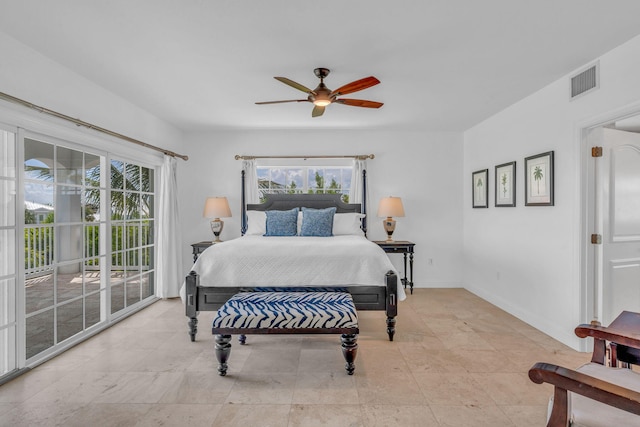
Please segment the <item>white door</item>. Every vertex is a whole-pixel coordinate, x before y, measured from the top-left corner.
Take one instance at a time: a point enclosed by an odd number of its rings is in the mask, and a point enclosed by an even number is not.
[[[596,182],[596,232],[602,236],[601,245],[595,252],[596,256],[595,265],[596,271],[595,278],[598,318],[603,325],[608,325],[623,310],[640,312],[640,134],[605,128],[601,128],[594,131],[589,140],[598,140],[602,147],[602,158],[596,159],[597,164],[595,176]]]

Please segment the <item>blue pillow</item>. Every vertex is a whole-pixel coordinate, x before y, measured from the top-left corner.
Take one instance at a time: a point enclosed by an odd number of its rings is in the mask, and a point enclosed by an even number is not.
[[[323,209],[312,209],[303,207],[302,210],[303,216],[300,236],[309,236],[328,237],[332,236],[333,218],[336,211],[335,207]]]
[[[266,232],[264,236],[297,236],[297,228],[298,208],[294,208],[286,211],[270,210],[266,210]]]

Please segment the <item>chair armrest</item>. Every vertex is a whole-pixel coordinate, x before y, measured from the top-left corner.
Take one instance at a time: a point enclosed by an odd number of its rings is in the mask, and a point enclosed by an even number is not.
[[[529,371],[529,378],[537,384],[548,383],[555,386],[554,395],[554,403],[548,427],[568,426],[568,407],[567,390],[600,402],[640,416],[640,393],[593,377],[576,371],[551,364],[543,363],[536,363]]]
[[[629,362],[636,364],[640,363],[640,334],[635,334],[627,329],[623,330],[612,325],[609,327],[605,327],[595,324],[582,324],[575,328],[575,333],[578,337],[583,338],[590,337],[594,338],[594,347],[591,362],[598,363],[604,365],[607,361],[606,351],[608,342],[626,347],[628,349],[621,352],[624,356],[620,357],[620,361]],[[612,366],[616,365],[619,358],[618,353],[613,351],[613,345],[611,357],[617,359],[612,361]]]
[[[592,337],[596,339],[600,339],[635,348],[640,348],[640,333],[636,334],[617,330],[615,328],[605,327],[597,325],[587,324],[582,324],[575,328],[575,334],[581,338]]]

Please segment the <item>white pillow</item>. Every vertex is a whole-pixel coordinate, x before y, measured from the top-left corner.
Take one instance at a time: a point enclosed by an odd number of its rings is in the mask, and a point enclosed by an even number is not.
[[[356,235],[365,236],[361,228],[361,220],[366,215],[358,213],[335,213],[333,223],[333,235]],[[247,230],[244,235],[256,235],[263,236],[266,232],[266,213],[263,211],[247,210]],[[302,212],[298,213],[298,222],[297,227],[299,236],[302,222]]]
[[[263,236],[266,232],[266,213],[263,211],[247,210],[247,222],[248,220],[247,229],[244,235],[256,235]]]
[[[333,221],[333,236],[344,235],[355,235],[364,236],[364,233],[361,228],[361,219],[365,217],[365,214],[357,213],[335,213]]]

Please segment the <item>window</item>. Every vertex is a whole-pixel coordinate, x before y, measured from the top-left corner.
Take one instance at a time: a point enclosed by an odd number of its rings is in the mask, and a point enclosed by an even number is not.
[[[285,194],[304,193],[327,194],[342,194],[342,199],[345,203],[349,203],[349,192],[351,187],[352,171],[352,166],[338,165],[281,166],[257,165],[258,186],[261,200],[263,202],[265,194]]]

